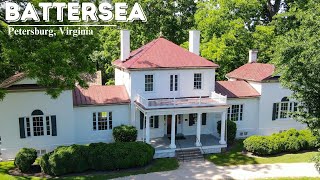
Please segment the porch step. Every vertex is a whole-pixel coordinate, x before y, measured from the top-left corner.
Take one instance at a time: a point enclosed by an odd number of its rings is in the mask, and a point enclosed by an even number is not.
[[[178,150],[176,150],[176,156],[178,160],[179,161],[183,161],[200,160],[204,160],[204,157],[199,148],[195,148],[195,149]]]

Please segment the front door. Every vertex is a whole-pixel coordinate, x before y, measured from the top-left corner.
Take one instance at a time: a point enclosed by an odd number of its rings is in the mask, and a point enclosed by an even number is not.
[[[172,128],[171,130],[172,124],[172,115],[167,115],[167,135],[170,136],[171,136],[171,132]],[[176,122],[175,127],[175,134],[177,134],[177,116],[176,119],[175,124]]]

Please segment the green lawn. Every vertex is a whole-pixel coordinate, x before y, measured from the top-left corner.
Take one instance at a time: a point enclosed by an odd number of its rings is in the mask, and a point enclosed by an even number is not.
[[[152,164],[144,168],[140,168],[132,170],[124,170],[116,172],[108,172],[103,174],[101,173],[96,173],[87,175],[79,176],[75,176],[56,178],[54,179],[71,180],[101,180],[108,179],[127,176],[140,174],[144,174],[152,172],[168,171],[178,169],[179,165],[177,160],[173,158],[168,158],[164,159],[158,159],[154,160]],[[7,174],[8,170],[13,168],[14,166],[13,161],[8,161],[10,162],[0,162],[0,180],[39,180],[44,178],[28,177],[18,177],[12,176]]]
[[[243,141],[237,141],[235,145],[227,152],[219,154],[207,155],[205,158],[210,161],[217,165],[222,166],[236,165],[253,164],[260,164],[281,163],[289,163],[306,162],[310,162],[310,159],[318,153],[319,152],[306,152],[294,154],[285,154],[276,156],[264,157],[252,157],[242,154],[243,146]]]

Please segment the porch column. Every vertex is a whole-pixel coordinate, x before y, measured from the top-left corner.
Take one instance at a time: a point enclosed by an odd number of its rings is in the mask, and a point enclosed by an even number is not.
[[[221,115],[221,138],[219,142],[221,144],[226,144],[225,138],[226,126],[226,112],[222,112]]]
[[[146,143],[150,144],[150,116],[147,114],[145,115],[146,119]]]
[[[175,124],[176,120],[176,115],[174,114],[172,114],[171,130],[171,141],[170,148],[172,149],[176,148],[175,141],[175,126],[176,122]]]
[[[200,138],[201,136],[201,123],[202,125],[201,121],[201,117],[202,113],[197,113],[197,127],[196,136],[196,140],[195,145],[197,146],[201,146]]]

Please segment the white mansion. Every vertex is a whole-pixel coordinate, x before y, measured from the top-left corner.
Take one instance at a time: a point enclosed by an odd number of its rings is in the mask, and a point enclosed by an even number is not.
[[[270,64],[257,63],[257,51],[249,51],[249,63],[227,74],[228,81],[215,81],[215,72],[218,65],[199,56],[200,31],[190,31],[189,51],[163,38],[158,38],[138,49],[130,52],[130,32],[126,30],[121,30],[121,58],[114,62],[115,72],[115,86],[101,86],[101,78],[91,83],[88,89],[79,88],[64,91],[57,99],[53,99],[45,93],[44,89],[37,85],[37,80],[28,78],[27,74],[19,73],[0,83],[0,88],[9,91],[4,100],[0,102],[0,159],[12,159],[21,147],[31,147],[37,149],[40,155],[52,150],[59,145],[80,144],[95,142],[113,142],[112,128],[124,124],[134,125],[138,130],[138,140],[152,144],[156,149],[155,158],[174,156],[177,149],[192,148],[201,148],[203,153],[217,153],[227,146],[225,136],[226,118],[236,122],[238,130],[237,137],[242,138],[255,134],[265,135],[291,128],[301,129],[306,127],[291,118],[288,112],[295,110],[297,103],[289,99],[291,91],[282,87],[274,73],[275,67]],[[221,136],[217,132],[217,121],[221,121]],[[182,144],[178,141],[181,137],[186,141]]]

